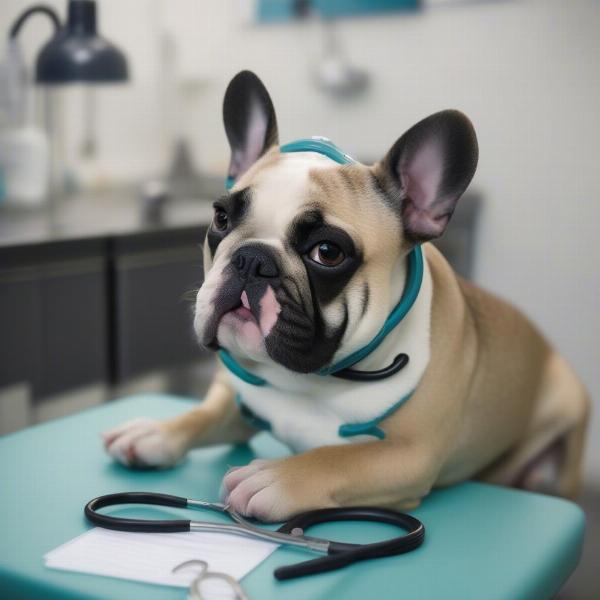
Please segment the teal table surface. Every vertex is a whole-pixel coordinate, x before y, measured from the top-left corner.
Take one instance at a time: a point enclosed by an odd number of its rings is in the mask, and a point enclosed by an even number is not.
[[[143,415],[161,418],[181,413],[194,405],[194,401],[161,395],[138,395],[0,438],[0,598],[185,599],[187,590],[46,569],[42,555],[85,531],[89,527],[83,516],[83,505],[94,496],[121,491],[153,491],[203,499],[216,499],[221,479],[228,466],[246,463],[256,456],[271,458],[286,455],[286,449],[266,434],[258,435],[249,446],[220,446],[192,451],[188,459],[175,469],[158,471],[132,471],[113,463],[103,450],[98,433],[127,419]],[[577,506],[564,500],[471,482],[433,492],[413,514],[425,522],[427,533],[423,546],[409,554],[364,562],[341,570],[294,581],[278,582],[272,576],[275,567],[308,558],[305,551],[280,548],[241,581],[251,599],[358,599],[373,598],[513,600],[551,598],[576,567],[581,550],[584,527],[584,515]],[[385,525],[338,523],[311,529],[314,533],[355,541],[380,539]],[[202,518],[219,519],[223,517],[202,512]],[[198,518],[198,512],[188,511],[188,518]],[[183,512],[164,508],[180,516]]]

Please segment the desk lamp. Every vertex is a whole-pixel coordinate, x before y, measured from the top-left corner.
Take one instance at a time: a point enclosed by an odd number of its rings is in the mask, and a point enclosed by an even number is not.
[[[128,78],[127,62],[124,54],[115,46],[97,34],[96,23],[96,2],[92,0],[70,0],[68,6],[68,15],[66,24],[62,25],[56,11],[51,7],[43,4],[31,6],[18,17],[10,29],[10,38],[16,38],[27,19],[36,13],[44,14],[49,17],[55,28],[54,36],[43,46],[37,57],[35,81],[41,84],[61,84],[78,82],[97,83],[104,83],[124,81]]]

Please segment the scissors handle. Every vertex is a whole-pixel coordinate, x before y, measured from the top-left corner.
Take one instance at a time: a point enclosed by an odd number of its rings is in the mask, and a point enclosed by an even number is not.
[[[188,499],[181,497],[158,493],[136,492],[127,492],[104,495],[96,498],[87,503],[84,509],[85,515],[89,521],[98,526],[115,530],[133,532],[163,532],[167,533],[178,532],[189,532],[191,520],[153,520],[118,518],[98,513],[98,509],[108,506],[126,504],[145,504],[185,508],[188,504]]]
[[[387,509],[367,507],[352,507],[348,508],[333,508],[316,510],[301,514],[284,524],[278,531],[284,533],[291,533],[295,528],[304,531],[309,527],[321,523],[340,521],[367,521],[388,523],[408,532],[404,535],[379,542],[364,544],[356,544],[331,541],[328,548],[328,555],[307,561],[277,568],[273,574],[279,580],[290,579],[337,569],[361,560],[395,555],[405,553],[415,549],[423,543],[425,535],[425,529],[421,521],[410,515]]]

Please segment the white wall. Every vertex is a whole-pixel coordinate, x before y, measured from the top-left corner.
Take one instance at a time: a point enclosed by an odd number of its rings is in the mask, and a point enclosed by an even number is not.
[[[163,24],[177,34],[181,55],[181,73],[184,78],[200,77],[201,85],[194,110],[187,110],[185,121],[197,155],[205,166],[224,171],[228,155],[220,117],[222,94],[229,79],[238,69],[251,68],[263,78],[273,95],[283,141],[315,133],[329,136],[351,154],[379,158],[407,127],[429,113],[449,106],[461,109],[473,119],[480,139],[480,166],[472,185],[484,191],[486,202],[478,245],[476,279],[483,285],[512,300],[533,317],[584,378],[597,404],[587,459],[588,473],[600,481],[600,320],[597,316],[597,298],[600,292],[600,245],[596,231],[600,218],[600,4],[595,0],[519,0],[440,7],[415,16],[389,16],[343,21],[338,31],[351,60],[369,70],[373,84],[365,99],[340,103],[321,96],[310,83],[310,65],[319,47],[316,29],[305,25],[244,27],[237,13],[238,2],[213,0],[106,0],[100,3],[104,33],[127,49],[134,75],[132,85],[119,91],[105,91],[99,104],[101,154],[91,170],[113,177],[142,176],[161,168],[165,159],[165,116],[161,112],[157,37]],[[24,4],[22,0],[3,0],[0,6],[1,29]],[[76,140],[78,113],[75,91],[69,98],[71,138]],[[33,45],[35,33],[27,32],[27,44]]]

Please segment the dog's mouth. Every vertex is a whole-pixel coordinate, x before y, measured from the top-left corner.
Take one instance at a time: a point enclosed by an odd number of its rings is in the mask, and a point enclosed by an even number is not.
[[[275,324],[280,308],[273,289],[268,285],[244,287],[229,284],[215,303],[215,310],[206,327],[202,342],[207,347],[218,351],[222,346],[219,333],[223,331],[223,327],[227,328],[235,337],[246,338],[254,346],[261,344]]]
[[[217,338],[220,324],[231,327],[240,335],[251,330],[255,332],[260,330],[260,316],[256,314],[252,307],[246,290],[244,289],[240,296],[239,302],[234,307],[227,311],[223,312],[217,322]]]
[[[258,326],[258,322],[253,312],[252,311],[246,290],[241,293],[240,299],[240,303],[236,307],[229,311],[225,313],[221,316],[221,321],[226,315],[230,314],[236,317],[245,322],[250,321],[256,323]]]
[[[325,326],[320,317],[314,318],[306,313],[303,304],[297,302],[285,287],[276,281],[245,281],[233,276],[225,276],[210,304],[210,308],[196,315],[196,319],[204,321],[195,327],[201,336],[198,340],[206,347],[215,351],[226,349],[234,355],[245,356],[257,361],[267,358],[293,371],[304,373],[312,372],[324,365],[330,360],[339,344],[347,325],[347,312],[343,323],[330,334],[325,335]]]
[[[205,347],[216,351],[220,349],[220,345],[217,338],[218,330],[222,320],[227,314],[235,315],[239,319],[249,319],[253,317],[242,282],[238,282],[231,278],[229,278],[212,301],[213,309],[210,314],[204,314],[205,320],[202,337],[199,341]],[[244,300],[241,298],[244,293]]]

